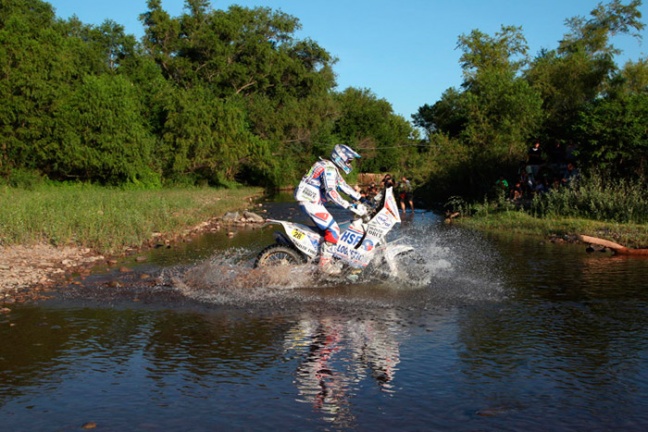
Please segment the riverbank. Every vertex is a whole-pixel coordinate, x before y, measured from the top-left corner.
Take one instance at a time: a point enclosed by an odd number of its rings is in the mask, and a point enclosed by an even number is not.
[[[146,249],[183,241],[207,231],[221,229],[221,218],[228,212],[255,208],[254,198],[264,194],[261,188],[218,189],[180,189],[153,191],[127,191],[85,187],[60,188],[55,187],[29,191],[5,188],[0,190],[3,206],[0,212],[0,303],[9,303],[26,298],[33,298],[53,284],[64,282],[71,275],[89,274],[96,264],[116,264],[119,259]]]
[[[500,212],[472,217],[458,217],[451,221],[465,228],[487,231],[503,232],[537,237],[559,241],[577,242],[579,234],[610,240],[630,248],[648,248],[648,226],[644,224],[622,224],[610,222],[601,222],[578,218],[537,218],[520,211],[513,211],[509,212]]]

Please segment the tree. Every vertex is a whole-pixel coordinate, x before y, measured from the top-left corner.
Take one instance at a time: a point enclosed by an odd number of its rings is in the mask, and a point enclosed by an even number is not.
[[[38,0],[3,0],[0,15],[0,131],[3,137],[0,153],[0,170],[5,175],[13,168],[34,170],[42,168],[53,125],[52,113],[57,109],[61,99],[68,95],[72,87],[86,71],[93,70],[97,67],[91,51],[76,39],[68,38],[69,25],[56,20],[51,6]]]
[[[164,76],[177,88],[190,93],[195,90],[204,96],[197,100],[202,104],[209,98],[219,99],[221,106],[235,106],[242,111],[241,126],[247,128],[249,138],[255,142],[251,149],[269,151],[283,163],[285,181],[292,181],[301,171],[301,164],[309,164],[313,148],[319,144],[313,141],[327,135],[335,113],[331,91],[335,84],[332,66],[335,61],[328,52],[310,39],[296,40],[293,35],[300,27],[299,21],[292,16],[265,8],[250,9],[232,5],[227,11],[208,9],[208,2],[201,0],[186,1],[186,13],[178,18],[171,18],[162,10],[159,0],[149,0],[148,5],[150,10],[141,16],[146,28],[144,43],[147,50],[160,66]],[[227,151],[238,156],[234,159],[247,162],[232,165],[248,173],[254,165],[254,177],[269,176],[275,181],[280,178],[270,164],[247,163],[255,159],[240,149],[232,148]],[[216,118],[209,120],[196,111],[203,126],[210,124],[213,132],[217,127]],[[243,145],[239,140],[219,143],[223,152],[226,146]],[[241,176],[234,169],[223,176],[229,180]],[[173,108],[160,111],[164,115],[176,112]],[[166,118],[164,130],[168,131],[171,119]],[[203,129],[201,136],[208,136],[209,132]]]
[[[407,156],[414,148],[410,139],[413,133],[411,125],[402,117],[395,114],[390,104],[385,99],[378,99],[369,89],[359,89],[350,87],[335,96],[340,112],[335,124],[333,132],[340,142],[347,143],[362,154],[362,158],[359,163],[364,172],[382,172],[404,170],[402,163],[408,160]]]
[[[527,139],[535,133],[541,119],[541,101],[539,96],[520,75],[522,67],[526,64],[527,45],[519,27],[504,27],[492,37],[476,30],[467,35],[460,36],[458,44],[463,53],[460,59],[464,78],[461,91],[450,89],[443,93],[442,99],[432,106],[426,106],[419,110],[417,121],[433,134],[429,137],[431,142],[447,142],[442,140],[434,139],[434,135],[442,135],[454,141],[455,145],[467,147],[468,152],[461,151],[457,154],[467,154],[470,158],[463,163],[464,169],[456,183],[469,181],[468,189],[474,194],[482,193],[491,183],[490,179],[515,167],[524,154]]]
[[[525,75],[533,87],[539,91],[542,96],[546,118],[542,134],[549,140],[571,140],[572,126],[578,121],[579,111],[608,90],[610,81],[617,68],[613,57],[620,52],[610,42],[610,38],[618,34],[630,34],[641,39],[640,31],[644,28],[644,24],[639,21],[641,14],[638,8],[642,0],[632,0],[628,5],[624,5],[618,0],[614,0],[606,5],[600,4],[591,12],[591,18],[576,17],[568,19],[566,23],[570,30],[560,42],[558,48],[552,51],[543,51],[533,62]]]
[[[642,58],[635,62],[631,61],[628,61],[613,81],[609,94],[621,92],[633,94],[648,93],[648,59]]]
[[[136,90],[126,78],[106,74],[99,76],[87,76],[84,80],[67,99],[62,101],[55,113],[51,139],[44,149],[42,170],[52,179],[90,181],[110,185],[132,184],[147,186],[160,186],[160,176],[153,162],[154,137],[144,127],[145,123],[141,117],[142,108]]]
[[[612,96],[596,100],[581,111],[579,121],[575,126],[579,147],[579,157],[586,166],[603,168],[607,174],[617,177],[648,178],[648,120],[648,92],[644,91],[639,93],[619,92]]]
[[[424,129],[428,137],[435,133],[442,133],[452,138],[458,138],[466,126],[468,119],[468,114],[465,108],[463,98],[463,93],[454,88],[448,88],[442,95],[441,99],[431,106],[426,104],[419,108],[416,114],[412,116],[414,125]]]

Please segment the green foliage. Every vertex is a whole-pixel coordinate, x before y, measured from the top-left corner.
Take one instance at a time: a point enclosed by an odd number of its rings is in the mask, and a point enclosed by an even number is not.
[[[0,177],[0,185],[1,185],[28,190],[32,190],[47,183],[47,179],[40,172],[35,170],[19,169],[13,169],[3,177]]]
[[[173,184],[237,186],[241,184],[256,184],[271,188],[295,184],[314,159],[327,156],[335,143],[345,142],[363,154],[355,170],[408,175],[417,186],[417,196],[441,201],[450,194],[481,199],[488,191],[496,177],[514,172],[531,137],[577,143],[581,167],[602,166],[621,179],[646,176],[647,71],[645,58],[617,69],[612,37],[622,33],[639,37],[644,27],[638,8],[641,0],[613,1],[595,7],[589,19],[577,17],[567,21],[569,31],[555,49],[543,52],[530,62],[521,28],[504,26],[492,36],[476,30],[459,37],[463,86],[446,90],[438,102],[422,106],[412,120],[427,133],[425,139],[385,101],[364,88],[335,91],[334,57],[314,40],[296,37],[302,26],[296,17],[264,7],[248,8],[234,5],[225,10],[211,8],[209,0],[185,0],[184,14],[173,18],[162,7],[162,0],[147,0],[147,11],[140,16],[146,33],[140,42],[110,19],[98,26],[85,25],[77,19],[57,20],[50,5],[40,0],[1,0],[0,5],[0,173],[3,183],[35,188],[51,180],[91,183],[137,189]]]
[[[51,139],[43,153],[43,164],[50,168],[43,168],[50,177],[58,179],[72,179],[84,181],[97,181],[103,184],[116,185],[126,183],[142,183],[146,186],[159,185],[159,176],[155,174],[152,155],[154,139],[143,126],[143,122],[139,114],[141,110],[135,90],[129,81],[119,76],[103,75],[98,77],[88,76],[84,81],[60,106],[54,116],[55,121],[52,131]]]
[[[525,63],[526,43],[518,28],[504,27],[492,38],[478,31],[473,31],[470,35],[460,37],[459,45],[464,52],[461,58],[464,75],[463,92],[452,89],[445,92],[441,100],[431,107],[427,106],[420,110],[414,120],[428,131],[430,140],[443,144],[443,154],[434,156],[445,160],[443,174],[430,172],[432,183],[445,185],[447,194],[466,193],[473,196],[482,196],[499,173],[510,171],[525,154],[526,140],[536,132],[542,118],[540,95],[517,73]],[[447,160],[448,149],[460,153],[460,157]],[[449,142],[437,139],[439,135],[450,138]]]
[[[379,99],[367,89],[348,88],[336,96],[340,112],[335,124],[333,132],[340,142],[345,142],[361,153],[362,159],[358,162],[359,170],[366,172],[390,172],[408,170],[407,164],[410,156],[416,152],[412,138],[413,132],[411,125],[400,116],[394,114],[391,106],[385,99]]]
[[[614,58],[619,52],[610,42],[611,37],[618,34],[632,34],[638,38],[644,25],[640,20],[641,14],[638,8],[642,0],[631,0],[628,5],[624,5],[618,0],[614,0],[606,5],[600,4],[591,12],[591,18],[576,17],[566,20],[571,32],[566,34],[556,50],[542,52],[531,65],[525,74],[531,85],[539,91],[542,96],[546,118],[542,133],[548,141],[572,139],[572,127],[578,120],[579,111],[586,108],[588,104],[593,103],[607,90],[617,69]]]
[[[233,209],[243,209],[248,203],[247,197],[260,193],[260,189],[245,188],[234,190],[217,190],[210,188],[179,188],[155,190],[129,190],[76,183],[51,185],[41,185],[28,190],[0,185],[0,202],[4,203],[0,208],[0,245],[48,243],[57,246],[71,245],[91,248],[101,253],[120,254],[127,248],[147,243],[156,235],[181,235],[197,224]]]
[[[444,202],[448,196],[469,196],[471,189],[471,178],[466,175],[470,160],[470,149],[460,141],[449,138],[442,134],[438,133],[432,135],[429,139],[429,143],[422,156],[425,162],[417,176],[422,179],[423,185],[417,190],[417,195],[431,202]]]
[[[190,174],[213,183],[223,184],[236,180],[259,182],[268,186],[279,186],[295,180],[312,160],[312,154],[317,144],[313,138],[324,136],[331,126],[335,111],[330,91],[335,84],[332,69],[333,57],[311,39],[297,40],[292,36],[300,27],[299,20],[286,14],[265,8],[250,9],[232,5],[227,11],[208,9],[206,1],[187,2],[187,13],[178,18],[171,18],[162,9],[159,1],[148,1],[149,11],[141,16],[147,30],[143,46],[159,66],[164,77],[178,89],[176,96],[162,105],[160,112],[164,122],[161,132],[165,157],[165,175],[173,177]]]
[[[583,175],[572,187],[564,187],[550,191],[550,193],[538,195],[534,198],[531,210],[533,214],[540,216],[561,217],[579,217],[602,221],[612,221],[622,223],[629,223],[644,224],[648,223],[648,191],[645,186],[646,178],[631,179],[617,178],[604,171],[595,170],[587,175]]]
[[[141,16],[146,32],[141,45],[117,23],[107,20],[99,26],[84,25],[75,17],[67,21],[56,20],[51,6],[41,0],[6,0],[1,3],[0,30],[0,123],[0,174],[5,178],[21,170],[37,172],[56,180],[84,181],[133,187],[157,187],[163,183],[218,184],[258,183],[273,187],[295,182],[320,151],[334,142],[333,123],[339,110],[333,97],[335,59],[313,40],[294,38],[301,25],[295,17],[270,9],[233,6],[226,10],[212,9],[208,0],[186,0],[184,15],[171,18],[159,0],[148,0],[148,11]]]
[[[648,122],[648,91],[637,94],[621,93],[595,101],[582,110],[580,120],[574,127],[578,134],[579,150],[581,160],[588,166],[596,166],[611,172],[616,177],[621,176],[634,178],[648,176],[648,130],[646,126]]]

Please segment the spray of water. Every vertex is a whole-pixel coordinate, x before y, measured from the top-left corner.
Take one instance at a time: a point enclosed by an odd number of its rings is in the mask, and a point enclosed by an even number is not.
[[[184,295],[193,299],[215,304],[232,305],[263,303],[284,304],[291,301],[303,302],[324,300],[328,305],[333,304],[375,303],[379,306],[388,303],[392,305],[399,292],[404,297],[412,298],[413,293],[426,304],[447,304],[461,301],[500,300],[504,295],[497,268],[497,255],[488,249],[485,241],[463,230],[444,229],[434,224],[408,224],[395,233],[396,241],[413,246],[415,251],[398,257],[398,275],[388,275],[380,265],[373,265],[367,268],[358,282],[323,277],[318,273],[315,265],[309,264],[277,267],[253,268],[254,251],[243,249],[231,249],[220,251],[209,259],[187,269],[184,273],[175,275],[172,281],[173,286]]]

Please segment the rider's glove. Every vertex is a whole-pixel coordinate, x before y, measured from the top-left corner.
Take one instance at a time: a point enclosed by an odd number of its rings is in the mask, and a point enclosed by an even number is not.
[[[361,203],[355,203],[348,207],[348,209],[358,216],[361,217],[367,214],[367,208]]]

